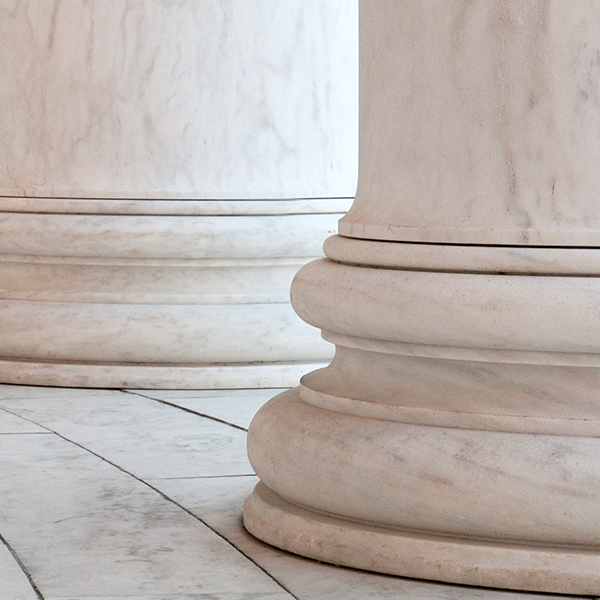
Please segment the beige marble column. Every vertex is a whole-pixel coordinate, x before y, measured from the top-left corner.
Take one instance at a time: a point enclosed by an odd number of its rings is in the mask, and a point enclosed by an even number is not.
[[[292,299],[297,312],[337,346],[333,364],[303,377],[299,387],[272,400],[257,414],[249,433],[249,457],[262,481],[245,506],[245,526],[257,537],[295,553],[338,564],[399,575],[475,585],[561,593],[600,595],[600,144],[600,2],[554,0],[360,0],[360,171],[356,202],[325,247],[327,258],[303,267],[293,284]]]
[[[334,348],[294,314],[289,303],[289,286],[296,270],[321,254],[321,245],[350,205],[356,187],[357,137],[357,7],[356,0],[227,0],[127,0],[8,0],[0,2],[0,377],[1,382],[50,385],[190,388],[290,386],[304,373],[330,360]]]

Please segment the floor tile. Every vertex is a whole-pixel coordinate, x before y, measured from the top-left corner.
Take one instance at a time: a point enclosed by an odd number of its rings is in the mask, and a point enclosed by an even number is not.
[[[83,596],[64,598],[66,597],[47,597],[43,600],[289,600],[293,597],[288,594],[245,593],[243,594],[203,594],[181,595],[155,595],[133,596]]]
[[[8,600],[37,600],[38,596],[32,587],[23,571],[7,547],[0,541],[0,598]]]
[[[0,498],[0,532],[19,556],[45,598],[136,597],[172,597],[241,598],[248,593],[285,596],[282,588],[220,537],[196,519],[142,483],[82,449],[55,436],[0,436]]]
[[[0,384],[0,398],[5,399],[31,399],[35,398],[46,399],[62,399],[73,398],[84,399],[94,397],[106,397],[117,396],[123,393],[119,390],[94,389],[74,388],[46,387],[19,385]]]
[[[260,407],[270,399],[284,390],[280,389],[253,389],[251,390],[204,390],[200,391],[182,390],[132,390],[133,393],[138,393],[153,398],[166,401],[202,414],[206,414],[247,429],[252,419]]]
[[[39,433],[47,434],[48,431],[20,417],[5,411],[0,408],[0,435],[7,434],[16,434]]]
[[[150,391],[86,390],[0,385],[0,533],[19,555],[46,600],[310,600],[546,600],[560,596],[508,592],[424,582],[335,567],[288,554],[260,542],[244,531],[241,520],[244,501],[257,481],[245,457],[245,429],[257,408],[281,390],[189,391]],[[34,600],[33,589],[7,549],[0,543],[0,600]],[[52,429],[83,447],[70,443],[44,428]],[[86,448],[119,466],[114,466],[87,452]],[[196,514],[201,521],[184,512],[176,503]],[[175,405],[171,406],[143,396],[150,395]],[[211,416],[204,418],[176,406]],[[135,478],[145,478],[154,490]]]
[[[220,478],[202,481],[196,480],[172,480],[156,482],[160,489],[199,516],[272,575],[300,600],[535,600],[547,600],[561,597],[539,594],[529,594],[442,584],[382,575],[333,566],[298,557],[273,548],[255,539],[244,530],[241,521],[241,513],[244,500],[251,492],[259,478]]]
[[[55,398],[50,401],[46,398],[0,399],[0,406],[51,429],[80,444],[141,478],[154,477],[192,477],[249,474],[253,472],[246,456],[246,437],[245,432],[213,420],[194,415],[176,408],[139,396],[121,392],[105,396],[68,396]]]

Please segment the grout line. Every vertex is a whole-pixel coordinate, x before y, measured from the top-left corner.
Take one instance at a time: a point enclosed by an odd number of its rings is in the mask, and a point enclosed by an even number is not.
[[[0,432],[0,436],[5,435],[47,435],[51,432],[45,431],[38,431],[36,432]],[[0,406],[0,410],[24,420],[28,422],[32,422],[30,420],[16,414],[5,408]]]
[[[286,592],[290,595],[293,600],[300,600],[283,584],[263,567],[254,559],[238,547],[199,516],[176,501],[154,486],[130,472],[90,449],[50,428],[4,408],[3,410],[39,426],[67,442],[72,444],[84,451],[89,453],[110,465],[156,492],[165,500],[173,504],[195,519],[205,526],[251,562]],[[45,600],[41,594],[26,570],[23,565],[22,568],[24,571],[37,594],[39,600]],[[15,557],[20,566],[21,562],[1,536],[0,538]]]
[[[248,430],[243,427],[213,416],[195,411],[191,409],[172,403],[168,401],[155,398],[136,392],[131,391],[123,389],[119,391],[122,391],[124,393],[138,396],[144,398],[149,399],[168,406],[179,409],[186,412],[202,417],[210,419],[223,424],[228,425],[237,429],[247,432]]]
[[[33,590],[37,596],[38,600],[44,600],[44,597],[35,583],[31,575],[26,567],[14,549],[10,545],[4,537],[0,533],[0,541],[8,550],[26,577]]]
[[[172,477],[150,477],[146,479],[154,481],[171,480],[185,480],[208,479],[216,479],[229,478],[252,477],[256,477],[256,473],[249,473],[245,474],[223,475],[202,476]]]
[[[0,432],[0,436],[7,435],[50,435],[50,432],[46,431],[42,432]]]

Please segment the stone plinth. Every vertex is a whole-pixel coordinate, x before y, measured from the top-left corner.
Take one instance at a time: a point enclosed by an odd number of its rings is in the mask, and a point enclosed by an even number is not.
[[[243,387],[292,385],[302,373],[331,359],[333,348],[294,315],[289,302],[289,284],[299,267],[322,254],[320,246],[349,206],[354,193],[357,155],[356,3],[348,0],[305,2],[186,0],[182,2],[29,0],[0,6],[0,137],[7,142],[0,149],[0,381],[13,383],[113,387]]]
[[[257,537],[292,552],[339,564],[405,576],[492,587],[574,594],[600,595],[600,261],[600,180],[596,166],[600,153],[600,106],[597,101],[600,5],[549,0],[404,1],[361,0],[361,157],[357,200],[325,247],[327,258],[303,267],[292,286],[292,301],[297,312],[337,346],[332,365],[304,376],[299,387],[275,398],[258,413],[249,431],[249,457],[262,481],[245,505],[245,526]]]

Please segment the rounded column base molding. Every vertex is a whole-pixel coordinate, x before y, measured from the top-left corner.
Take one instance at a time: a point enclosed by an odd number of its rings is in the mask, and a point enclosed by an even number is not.
[[[393,0],[360,0],[360,163],[356,200],[324,247],[327,258],[301,268],[292,285],[292,304],[302,319],[322,330],[323,337],[337,346],[330,366],[303,376],[299,387],[264,404],[248,430],[249,459],[261,482],[245,506],[245,525],[258,538],[295,553],[340,565],[417,578],[506,589],[600,597],[600,232],[599,107],[595,96],[583,90],[582,81],[600,81],[588,68],[600,51],[600,4],[502,0],[413,2]]]
[[[403,248],[366,241],[361,263],[360,242],[337,239],[326,244],[327,258],[302,267],[292,286],[292,304],[302,319],[323,330],[323,337],[336,345],[336,356],[327,367],[304,375],[299,387],[275,397],[258,412],[249,429],[248,450],[251,463],[262,483],[245,507],[245,524],[258,538],[292,552],[333,563],[392,574],[466,584],[568,594],[600,594],[600,420],[598,416],[600,377],[600,319],[597,308],[600,279],[587,271],[592,265],[586,249],[575,263],[586,270],[562,274],[559,267],[569,261],[558,250],[545,253],[548,271],[542,275],[435,269],[436,250],[444,266],[456,259],[478,263],[478,249],[467,249],[468,255],[458,256],[455,249]],[[506,258],[517,268],[537,253],[513,248]],[[401,254],[428,261],[428,271],[402,265]],[[366,266],[381,253],[381,268]],[[345,259],[343,248],[353,251]]]
[[[249,456],[261,482],[245,504],[244,521],[247,530],[261,540],[297,554],[341,565],[397,575],[473,585],[574,594],[597,594],[600,589],[600,512],[597,491],[600,478],[600,438],[521,434],[417,425],[349,415],[316,407],[302,401],[297,387],[274,398],[259,411],[249,430]]]
[[[112,208],[124,214],[104,214],[101,201],[23,201],[23,212],[18,212],[19,200],[13,198],[0,217],[0,382],[83,387],[202,388],[291,387],[300,375],[331,360],[334,348],[294,314],[289,301],[289,287],[297,269],[320,254],[322,240],[335,229],[339,216],[343,200],[261,201],[223,201],[223,215],[218,214],[218,202],[173,203],[170,211],[185,210],[184,214],[161,214],[170,207],[160,202],[156,214],[139,214],[142,209],[151,210],[150,201],[112,201]]]
[[[303,264],[322,255],[323,239],[334,233],[356,190],[358,159],[357,1],[293,0],[287,2],[191,0],[161,3],[29,0],[2,8],[0,23],[0,131],[9,144],[0,144],[0,381],[57,385],[172,387],[225,387],[286,386],[296,383],[303,365],[323,364],[333,357],[333,347],[294,314],[288,301],[292,277]]]
[[[306,372],[326,366],[327,362],[285,362],[230,365],[226,364],[203,365],[141,364],[125,364],[99,363],[39,362],[15,360],[0,360],[0,380],[4,383],[78,388],[185,389],[195,390],[204,389],[281,388],[293,386]]]
[[[418,532],[406,532],[353,522],[305,509],[289,502],[260,482],[244,505],[244,525],[251,534],[265,542],[290,552],[317,560],[343,566],[407,577],[486,587],[583,595],[597,594],[600,587],[600,551],[594,551],[481,541],[423,534]]]

